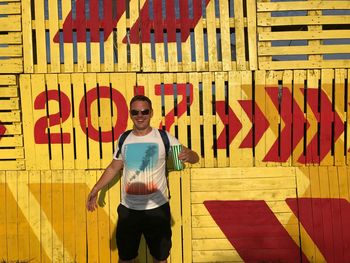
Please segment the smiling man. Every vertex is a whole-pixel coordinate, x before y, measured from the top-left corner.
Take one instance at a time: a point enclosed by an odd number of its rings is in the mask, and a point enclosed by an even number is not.
[[[122,184],[122,194],[121,203],[118,207],[118,219],[116,235],[119,258],[119,262],[134,262],[137,257],[140,239],[143,233],[154,262],[167,262],[171,247],[171,219],[169,203],[169,199],[167,193],[166,160],[167,153],[159,130],[150,126],[150,122],[153,115],[152,102],[148,97],[141,95],[136,95],[130,102],[130,116],[133,122],[133,129],[126,137],[122,145],[119,150],[119,142],[113,159],[91,191],[88,197],[87,204],[87,209],[92,212],[98,207],[96,202],[99,191],[105,186],[123,169]],[[179,159],[183,162],[195,163],[199,161],[199,157],[197,153],[183,146],[182,150],[179,154]],[[170,146],[179,144],[178,140],[167,132],[166,133]]]

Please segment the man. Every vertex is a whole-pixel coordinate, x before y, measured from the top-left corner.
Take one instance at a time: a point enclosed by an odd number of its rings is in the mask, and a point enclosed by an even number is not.
[[[126,138],[122,145],[121,149],[117,148],[114,154],[114,158],[102,175],[89,194],[87,202],[87,210],[94,211],[97,207],[96,201],[99,191],[110,182],[118,173],[123,168],[123,176],[121,177],[122,191],[121,203],[118,207],[118,219],[116,235],[119,258],[119,262],[134,262],[138,254],[138,249],[141,236],[143,233],[149,249],[155,263],[162,262],[167,262],[171,247],[171,220],[169,202],[167,193],[166,162],[166,156],[164,144],[158,129],[150,127],[150,121],[153,115],[152,103],[148,97],[141,95],[136,95],[130,102],[130,116],[133,122],[133,130]],[[182,150],[179,154],[179,159],[183,162],[195,163],[199,161],[197,153],[183,146]],[[179,144],[178,140],[174,137],[167,133],[171,145]]]

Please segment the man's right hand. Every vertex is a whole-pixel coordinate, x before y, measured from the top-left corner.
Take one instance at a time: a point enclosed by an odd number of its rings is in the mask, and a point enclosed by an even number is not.
[[[97,208],[97,203],[98,191],[94,190],[96,189],[94,187],[89,194],[87,199],[87,203],[86,204],[87,210],[92,212],[93,211]]]

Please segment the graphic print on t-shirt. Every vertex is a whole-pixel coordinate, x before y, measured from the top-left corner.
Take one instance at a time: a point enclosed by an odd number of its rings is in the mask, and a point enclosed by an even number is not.
[[[157,143],[133,143],[125,145],[125,164],[127,169],[125,189],[125,193],[136,195],[141,195],[150,194],[156,192],[158,189],[153,180],[153,170],[158,160],[159,152],[159,148]]]

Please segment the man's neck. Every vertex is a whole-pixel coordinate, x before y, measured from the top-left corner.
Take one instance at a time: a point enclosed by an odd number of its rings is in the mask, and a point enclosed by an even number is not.
[[[133,132],[133,134],[137,136],[144,136],[151,132],[152,131],[152,127],[148,127],[148,128],[142,130],[136,129],[134,127]]]

